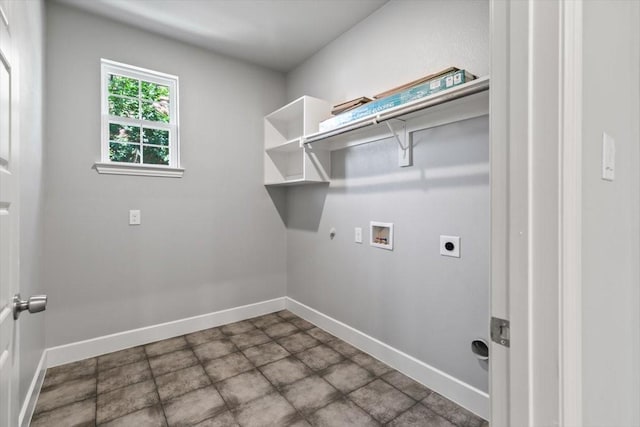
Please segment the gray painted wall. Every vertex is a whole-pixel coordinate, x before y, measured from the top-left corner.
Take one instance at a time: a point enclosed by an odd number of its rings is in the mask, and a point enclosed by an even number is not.
[[[287,209],[287,295],[374,337],[484,391],[488,390],[487,366],[480,364],[470,352],[470,341],[477,337],[487,337],[489,310],[489,169],[488,118],[483,117],[425,131],[416,135],[413,168],[397,167],[397,144],[391,140],[332,152],[332,180],[329,186],[309,186],[289,189]],[[489,3],[474,1],[392,1],[323,49],[287,76],[288,99],[308,94],[336,102],[378,92],[453,64],[481,76],[489,73]],[[395,246],[392,252],[354,243],[354,227],[363,227],[365,243],[369,237],[368,226],[371,220],[395,223]],[[439,256],[439,238],[441,234],[461,235],[462,259]],[[335,240],[328,239],[331,226],[337,229]]]
[[[19,55],[17,70],[19,76],[20,170],[19,188],[20,196],[20,292],[24,297],[46,292],[42,274],[42,261],[44,205],[43,184],[43,93],[44,39],[44,6],[42,1],[35,1],[16,2],[11,4],[10,24],[13,30],[12,35],[17,43]],[[45,347],[45,326],[46,312],[38,315],[22,315],[18,323],[20,360],[19,402],[21,406]]]
[[[286,288],[285,235],[283,222],[263,185],[263,116],[284,103],[284,75],[141,31],[55,3],[47,3],[47,173],[45,270],[50,298],[47,320],[47,346],[53,346],[284,296]],[[178,75],[180,79],[181,157],[186,171],[183,179],[99,175],[91,166],[100,159],[100,57]],[[142,226],[128,226],[128,209],[141,209]]]
[[[582,146],[583,188],[582,294],[583,326],[583,410],[585,426],[640,426],[640,291],[639,287],[640,279],[640,177],[639,173],[640,157],[640,87],[637,79],[640,74],[640,3],[634,2],[589,1],[584,3],[583,142]],[[602,131],[614,136],[616,143],[616,178],[612,183],[601,180]],[[613,75],[617,86],[609,86]]]

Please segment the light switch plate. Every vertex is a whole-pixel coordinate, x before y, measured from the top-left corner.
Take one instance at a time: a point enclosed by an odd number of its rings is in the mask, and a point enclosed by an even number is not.
[[[362,228],[360,227],[355,227],[354,234],[354,239],[355,243],[361,243],[363,242],[362,237]]]
[[[130,210],[129,213],[129,225],[140,225],[141,223],[141,214],[140,210]]]
[[[615,178],[615,160],[616,154],[615,141],[613,137],[603,132],[602,153],[602,179],[608,181],[613,181]]]
[[[460,236],[454,236],[440,235],[440,254],[443,256],[453,257],[460,258]]]

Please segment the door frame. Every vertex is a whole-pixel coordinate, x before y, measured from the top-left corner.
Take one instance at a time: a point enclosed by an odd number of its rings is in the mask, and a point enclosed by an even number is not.
[[[581,425],[581,334],[580,255],[582,83],[582,2],[572,0],[551,2],[491,0],[491,243],[491,316],[510,320],[510,348],[491,342],[490,390],[492,426]]]

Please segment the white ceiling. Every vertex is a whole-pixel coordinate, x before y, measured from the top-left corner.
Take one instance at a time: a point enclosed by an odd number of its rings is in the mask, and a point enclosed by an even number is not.
[[[281,71],[289,71],[387,2],[389,0],[58,0],[58,1],[144,29],[231,56]]]

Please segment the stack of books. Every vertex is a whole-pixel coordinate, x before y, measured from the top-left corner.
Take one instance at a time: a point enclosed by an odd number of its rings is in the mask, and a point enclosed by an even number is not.
[[[331,111],[331,115],[337,115],[349,111],[374,100],[370,98],[365,96],[358,98],[335,105]]]
[[[376,99],[363,105],[356,106],[320,123],[319,130],[321,132],[332,130],[368,116],[372,116],[378,113],[398,106],[433,94],[473,80],[475,76],[462,69],[451,67],[449,68],[376,95]]]

